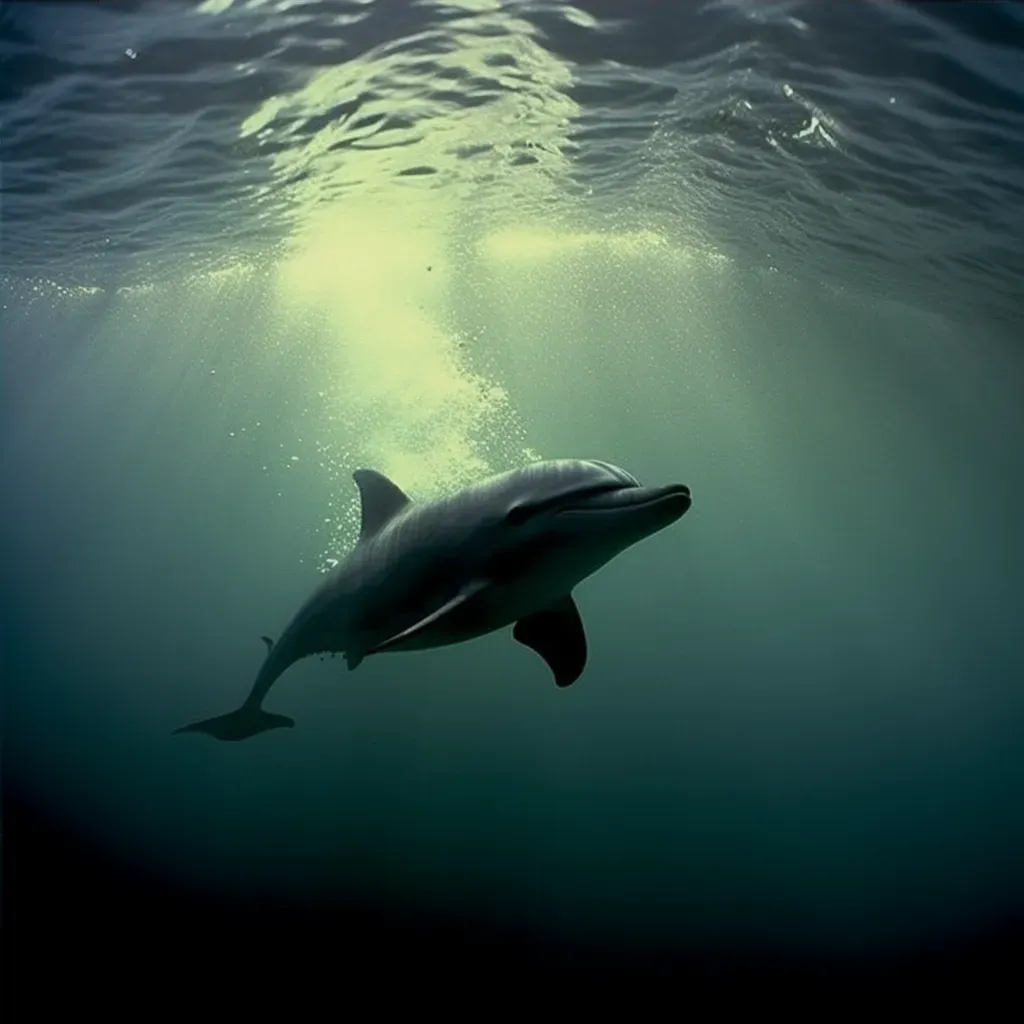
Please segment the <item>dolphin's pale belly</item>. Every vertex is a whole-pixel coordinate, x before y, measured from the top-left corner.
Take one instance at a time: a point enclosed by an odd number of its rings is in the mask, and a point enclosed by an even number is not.
[[[461,643],[513,625],[518,621],[546,607],[567,594],[572,587],[568,580],[563,585],[552,585],[556,582],[531,579],[517,579],[489,585],[457,607],[401,641],[388,645],[387,650],[400,651],[413,651]]]

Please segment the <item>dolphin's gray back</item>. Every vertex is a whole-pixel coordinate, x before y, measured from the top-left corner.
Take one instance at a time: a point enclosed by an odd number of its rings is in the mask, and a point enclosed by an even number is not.
[[[550,460],[535,463],[491,477],[467,488],[447,500],[451,505],[451,511],[458,515],[476,515],[479,519],[488,515],[503,519],[513,507],[525,503],[542,503],[555,502],[590,491],[619,486],[636,486],[639,481],[617,466],[595,460]]]

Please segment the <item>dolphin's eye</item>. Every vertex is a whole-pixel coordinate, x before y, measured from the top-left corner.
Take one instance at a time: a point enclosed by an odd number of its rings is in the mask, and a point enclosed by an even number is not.
[[[505,515],[505,522],[512,526],[520,526],[536,516],[570,506],[574,501],[578,501],[604,493],[621,490],[624,484],[614,481],[606,481],[584,488],[580,488],[573,492],[560,493],[547,498],[538,498],[532,501],[524,501],[513,506]]]
[[[528,504],[520,504],[512,507],[506,514],[506,521],[509,525],[516,526],[522,525],[529,520],[535,511],[534,507]]]

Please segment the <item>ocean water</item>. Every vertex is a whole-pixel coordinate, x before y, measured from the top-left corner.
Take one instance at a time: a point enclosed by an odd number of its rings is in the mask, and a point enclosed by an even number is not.
[[[419,965],[445,950],[516,950],[539,960],[665,958],[668,964],[940,956],[1001,935],[1000,952],[1019,938],[1024,892],[1024,19],[1016,4],[458,0],[152,0],[148,3],[0,4],[0,120],[3,372],[5,903],[22,948],[132,949],[171,925],[199,936],[242,924],[257,941],[298,949],[297,922],[335,929],[334,970],[380,955]],[[266,706],[298,724],[236,745],[171,733],[182,723],[230,709],[245,695],[265,648],[358,533],[354,468],[376,467],[422,501],[541,457],[603,458],[651,484],[688,483],[695,503],[683,520],[618,557],[575,592],[591,644],[586,675],[566,691],[506,631],[447,650],[298,664],[272,690]]]

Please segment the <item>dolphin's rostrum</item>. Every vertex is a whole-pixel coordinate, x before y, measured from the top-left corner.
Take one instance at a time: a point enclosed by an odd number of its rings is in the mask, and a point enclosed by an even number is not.
[[[623,550],[679,519],[692,504],[687,486],[645,487],[623,469],[594,460],[552,460],[498,475],[445,498],[414,504],[398,486],[377,471],[362,469],[352,474],[361,494],[361,533],[356,546],[309,597],[276,643],[263,636],[269,652],[243,705],[235,711],[185,726],[176,732],[203,732],[222,740],[241,740],[266,730],[295,725],[291,718],[265,711],[261,705],[272,684],[294,662],[317,653],[343,653],[351,670],[369,655],[389,651],[408,651],[459,643],[513,624],[513,638],[537,652],[548,665],[558,686],[567,687],[580,677],[587,659],[586,637],[571,590]]]

